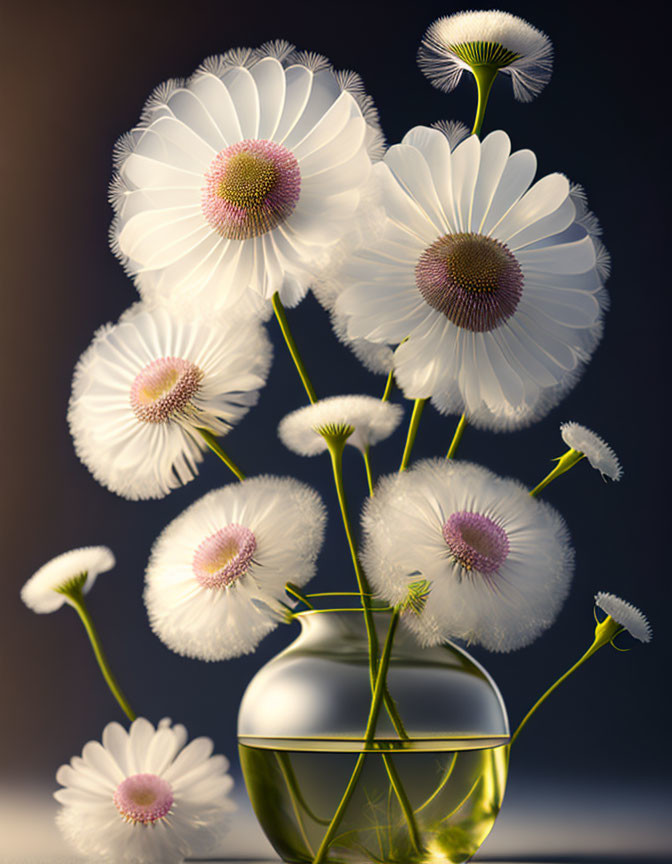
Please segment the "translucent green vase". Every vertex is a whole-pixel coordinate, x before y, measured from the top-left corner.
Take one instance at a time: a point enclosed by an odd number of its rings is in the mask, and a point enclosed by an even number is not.
[[[247,789],[258,820],[277,853],[287,862],[313,862],[343,797],[360,754],[366,752],[353,793],[340,816],[324,861],[335,862],[463,862],[470,858],[486,839],[500,808],[506,782],[508,722],[503,700],[489,674],[462,649],[452,645],[424,648],[401,626],[396,633],[387,678],[390,699],[379,715],[374,743],[365,748],[364,733],[371,702],[368,642],[362,612],[301,613],[302,633],[290,646],[261,669],[248,685],[240,710],[238,728],[240,758]],[[383,644],[389,623],[389,612],[373,613],[379,644]]]

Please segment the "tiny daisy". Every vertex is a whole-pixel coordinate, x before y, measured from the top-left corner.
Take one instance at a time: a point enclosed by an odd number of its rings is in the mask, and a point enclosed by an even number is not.
[[[177,319],[170,310],[160,307],[149,309],[137,303],[114,325],[102,326],[76,366],[68,417],[77,454],[98,481],[116,493],[130,499],[161,497],[195,477],[207,446],[199,428],[218,436],[226,434],[257,401],[259,389],[264,385],[271,363],[271,346],[263,326],[253,321]]]
[[[214,490],[196,502],[167,526],[154,545],[146,574],[145,600],[152,629],[168,647],[179,654],[205,660],[221,660],[251,652],[263,637],[277,626],[280,617],[265,610],[280,612],[286,581],[302,586],[313,576],[317,556],[322,544],[325,521],[324,505],[315,491],[290,477],[257,477],[238,484]]]
[[[328,450],[328,443],[320,430],[331,427],[352,427],[354,431],[347,439],[347,443],[353,445],[363,453],[378,442],[387,438],[395,431],[402,419],[403,411],[402,406],[364,395],[333,396],[297,410],[283,418],[278,427],[278,435],[287,448],[303,456],[312,456]]]
[[[356,73],[334,71],[326,59],[276,40],[256,50],[238,49],[207,59],[187,81],[171,80],[160,86],[149,99],[138,126],[121,140],[117,148],[117,173],[110,192],[117,215],[111,230],[112,244],[145,298],[168,298],[172,304],[198,304],[201,309],[231,308],[271,314],[269,301],[276,292],[287,307],[299,303],[318,274],[340,250],[358,207],[365,198],[372,159],[378,158],[383,144],[376,111]]]
[[[461,12],[438,19],[427,30],[418,53],[418,62],[422,70],[434,86],[444,91],[452,91],[458,84],[465,69],[477,76],[485,68],[495,75],[498,71],[511,76],[515,99],[526,102],[534,98],[549,81],[552,73],[553,47],[546,35],[522,19],[507,12],[490,10]]]
[[[346,317],[348,338],[398,346],[394,352],[394,377],[407,399],[431,399],[441,413],[466,415],[472,425],[495,430],[513,430],[529,424],[545,415],[577,381],[601,336],[606,297],[597,263],[595,239],[578,217],[569,180],[561,174],[549,174],[532,185],[537,159],[529,149],[511,153],[511,142],[504,131],[491,132],[482,142],[472,135],[452,150],[444,134],[435,128],[415,127],[374,168],[386,213],[377,236],[356,251],[332,280],[341,282],[334,305],[336,314]]]
[[[523,486],[515,480],[501,478],[478,465],[442,460],[424,460],[406,472],[385,478],[365,506],[363,520],[365,539],[362,558],[367,575],[376,593],[393,605],[406,604],[413,585],[422,583],[424,601],[420,613],[404,613],[403,619],[424,644],[436,644],[456,637],[495,651],[508,651],[529,644],[553,622],[567,594],[573,568],[573,554],[565,522],[551,506],[531,498]]]
[[[612,448],[598,435],[586,427],[574,422],[567,422],[560,425],[562,439],[569,447],[585,456],[592,467],[600,471],[604,479],[609,478],[614,481],[619,480],[622,475],[622,469],[618,459]]]
[[[55,777],[62,787],[53,795],[62,806],[56,820],[66,839],[81,853],[112,864],[177,864],[189,856],[201,856],[215,851],[225,831],[227,814],[236,808],[229,795],[234,783],[228,773],[229,761],[222,755],[212,756],[213,742],[207,738],[195,738],[186,747],[187,733],[184,727],[162,719],[157,729],[143,717],[132,722],[128,732],[118,723],[109,723],[103,731],[102,742],[90,741],[84,747],[81,755],[59,769]]]
[[[24,585],[21,591],[21,597],[24,603],[36,613],[50,613],[56,611],[65,603],[70,603],[68,592],[74,589],[86,594],[90,591],[98,575],[115,567],[115,558],[110,549],[104,546],[92,546],[75,549],[57,556],[41,567]]]
[[[652,635],[650,624],[642,612],[635,606],[610,593],[598,592],[595,597],[595,604],[633,637],[638,640],[645,643],[651,641]]]

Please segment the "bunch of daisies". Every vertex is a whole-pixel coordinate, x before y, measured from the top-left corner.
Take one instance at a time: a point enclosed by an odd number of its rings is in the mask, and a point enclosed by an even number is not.
[[[536,179],[536,156],[530,149],[514,150],[506,131],[480,132],[492,82],[499,73],[511,76],[515,98],[526,101],[537,95],[551,77],[552,47],[546,35],[506,12],[451,14],[430,26],[419,52],[419,64],[433,84],[450,92],[466,72],[475,76],[479,100],[473,130],[452,121],[416,126],[387,150],[373,102],[356,73],[336,71],[325,58],[280,41],[209,58],[188,79],[165,82],[152,93],[135,128],[117,142],[111,246],[139,291],[139,302],[98,330],[76,366],[68,415],[76,453],[98,482],[127,499],[160,498],[196,477],[210,449],[237,478],[193,503],[157,538],[148,563],[144,596],[151,628],[171,650],[191,658],[215,662],[252,652],[267,633],[296,616],[321,548],[327,515],[317,492],[289,476],[245,476],[220,441],[256,404],[273,362],[267,322],[275,315],[310,400],[284,418],[277,431],[286,447],[304,456],[329,453],[364,613],[385,604],[426,646],[456,639],[501,652],[526,646],[553,623],[569,590],[574,558],[565,521],[539,494],[545,486],[584,457],[605,476],[617,481],[622,473],[614,452],[596,434],[574,422],[562,426],[567,449],[552,473],[533,489],[455,459],[460,437],[469,425],[493,431],[517,430],[543,418],[577,382],[602,334],[609,260],[583,189],[559,172]],[[98,575],[115,565],[106,547],[85,547],[58,557],[41,568],[23,587],[23,600],[38,613],[72,605],[85,623],[106,681],[131,723],[129,731],[113,722],[58,774],[61,829],[80,851],[111,861],[176,861],[217,848],[230,809],[228,763],[207,738],[188,741],[183,726],[137,718],[108,666],[84,599]],[[338,395],[318,400],[286,314],[311,290],[329,314],[336,336],[373,372],[388,376],[384,396]],[[447,458],[412,463],[412,446],[426,402],[443,414],[461,418]],[[350,524],[341,467],[347,444],[361,452],[370,490],[363,512],[361,550]],[[400,427],[404,407],[390,398],[394,389],[413,405],[400,472],[375,480],[368,451]],[[600,646],[625,630],[644,642],[651,634],[642,613],[612,595],[600,593],[596,601],[607,617],[598,624]]]

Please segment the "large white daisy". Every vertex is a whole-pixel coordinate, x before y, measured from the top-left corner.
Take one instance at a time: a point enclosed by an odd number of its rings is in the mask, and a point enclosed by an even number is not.
[[[511,142],[504,131],[493,132],[482,141],[472,135],[451,151],[446,136],[436,129],[415,127],[374,167],[387,215],[381,235],[350,258],[340,273],[341,292],[335,303],[336,314],[347,316],[348,336],[397,346],[394,356],[394,376],[408,398],[430,398],[442,413],[466,413],[471,423],[485,428],[514,429],[533,422],[553,407],[578,378],[599,339],[606,300],[596,254],[594,227],[585,227],[584,209],[578,219],[575,192],[563,174],[550,174],[532,185],[537,159],[529,149],[511,153]]]
[[[239,49],[209,59],[186,81],[171,80],[158,88],[147,103],[138,127],[121,140],[117,149],[117,173],[112,185],[112,202],[118,214],[111,229],[112,243],[146,298],[161,297],[210,309],[236,306],[269,312],[269,300],[276,291],[285,305],[293,306],[302,299],[315,277],[337,251],[364,196],[372,160],[381,153],[382,139],[374,106],[356,73],[335,71],[322,56],[297,51],[286,42],[272,42],[257,50]]]
[[[204,660],[221,660],[251,652],[262,638],[277,626],[286,581],[302,586],[314,575],[316,559],[322,544],[325,521],[324,505],[318,495],[306,485],[287,477],[257,477],[213,491],[196,502],[168,525],[155,543],[146,574],[145,600],[152,629],[168,647],[180,654]]]
[[[77,454],[99,482],[120,495],[132,499],[161,497],[193,478],[207,446],[198,429],[204,429],[218,436],[226,434],[257,401],[259,389],[264,385],[271,361],[271,345],[263,326],[255,321],[179,319],[165,307],[146,308],[138,303],[123,315],[117,325],[108,324],[100,329],[76,366],[68,418]]]
[[[410,587],[422,580],[430,586],[421,612],[405,611],[403,619],[424,644],[436,644],[456,637],[495,651],[508,651],[529,644],[554,621],[568,591],[574,559],[565,522],[550,505],[531,497],[519,481],[501,478],[486,469],[473,464],[443,460],[424,460],[406,472],[384,478],[365,506],[363,520],[365,539],[362,556],[367,576],[376,593],[392,604],[403,604],[409,596]]]
[[[117,723],[109,723],[103,731],[102,742],[90,741],[83,748],[81,757],[73,757],[70,763],[59,768],[55,778],[63,787],[53,794],[62,806],[56,820],[64,835],[80,853],[113,864],[176,864],[189,856],[203,856],[216,851],[227,824],[227,814],[236,808],[229,796],[233,782],[228,772],[229,762],[223,755],[212,756],[213,742],[207,738],[196,738],[187,745],[187,730],[181,725],[172,725],[168,719],[161,721],[157,729],[145,718],[137,718],[127,731]]]
[[[428,28],[418,53],[418,61],[422,70],[432,83],[441,90],[450,91],[456,87],[465,69],[473,73],[484,66],[511,76],[515,98],[526,103],[534,98],[549,81],[552,73],[553,47],[547,36],[524,20],[507,12],[491,10],[461,12],[439,18]]]

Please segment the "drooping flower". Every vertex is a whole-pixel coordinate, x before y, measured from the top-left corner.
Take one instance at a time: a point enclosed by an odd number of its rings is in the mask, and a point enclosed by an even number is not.
[[[622,469],[614,450],[601,437],[586,427],[574,422],[567,422],[560,425],[562,439],[569,447],[585,456],[592,467],[601,472],[603,479],[607,477],[616,482],[622,475]]]
[[[595,604],[633,637],[638,640],[645,643],[651,641],[652,633],[650,625],[647,619],[639,609],[630,603],[610,593],[598,592],[595,596]]]
[[[77,454],[99,482],[120,495],[132,499],[161,497],[193,478],[207,446],[198,429],[204,429],[217,436],[225,435],[257,401],[259,389],[264,385],[271,361],[271,346],[263,326],[255,321],[230,319],[188,320],[163,307],[147,308],[137,303],[114,326],[109,324],[100,329],[80,359],[75,372],[68,418]]]
[[[363,562],[371,585],[379,596],[395,605],[406,604],[412,585],[424,585],[422,611],[402,616],[423,644],[436,644],[456,637],[495,651],[508,651],[528,644],[552,624],[567,594],[573,568],[573,554],[565,522],[550,505],[532,498],[518,481],[502,478],[477,465],[447,460],[424,460],[405,472],[382,479],[375,496],[366,502],[363,519],[365,535]]]
[[[36,613],[52,613],[68,602],[68,591],[75,587],[83,593],[89,593],[98,575],[115,567],[115,559],[111,550],[104,546],[92,546],[71,550],[52,559],[41,567],[24,585],[21,591],[21,598],[26,605]]]
[[[148,102],[138,127],[120,141],[112,198],[117,215],[111,231],[112,243],[146,299],[167,298],[174,304],[197,304],[202,309],[235,308],[270,314],[269,300],[276,291],[285,306],[298,304],[321,269],[327,266],[351,227],[352,219],[364,197],[373,157],[377,159],[383,146],[376,111],[356,73],[335,71],[324,57],[295,50],[291,44],[275,41],[256,50],[238,49],[207,59],[187,81],[169,81],[157,89]]]
[[[388,437],[395,431],[402,419],[403,411],[402,406],[364,395],[349,395],[330,397],[290,413],[279,423],[278,434],[287,448],[303,456],[312,456],[327,450],[329,445],[319,430],[328,427],[349,426],[354,430],[346,441],[364,453],[371,446]]]
[[[551,78],[553,59],[553,47],[547,36],[524,20],[507,12],[489,10],[461,12],[437,19],[427,30],[418,53],[418,61],[421,69],[434,86],[444,91],[451,91],[457,86],[464,70],[474,73],[484,66],[511,76],[515,99],[526,102],[536,97]]]
[[[64,787],[53,794],[62,806],[56,820],[66,839],[82,854],[115,864],[177,864],[189,856],[202,856],[215,851],[226,829],[227,814],[236,808],[229,796],[233,783],[228,771],[229,763],[223,755],[212,756],[213,742],[207,738],[196,738],[187,745],[187,729],[164,718],[156,729],[146,718],[137,718],[127,731],[117,722],[109,723],[103,731],[102,742],[90,741],[84,747],[81,755],[59,769],[55,778]]]
[[[394,377],[408,399],[430,398],[442,413],[466,413],[472,425],[499,430],[520,428],[544,416],[576,382],[601,335],[606,299],[592,235],[578,220],[569,182],[562,174],[547,175],[531,186],[537,159],[529,149],[511,153],[508,135],[498,130],[483,140],[470,136],[452,152],[444,135],[437,130],[417,126],[374,167],[387,215],[379,237],[356,251],[340,272],[341,292],[335,302],[335,313],[346,316],[348,337],[397,346],[394,355]]]
[[[278,616],[270,613],[280,611],[285,585],[288,580],[301,587],[314,575],[315,562],[323,540],[325,517],[324,507],[318,495],[306,485],[288,477],[257,477],[212,491],[196,502],[170,523],[156,541],[146,573],[145,601],[152,629],[171,650],[183,655],[205,660],[221,660],[251,652],[263,637],[278,625]]]

